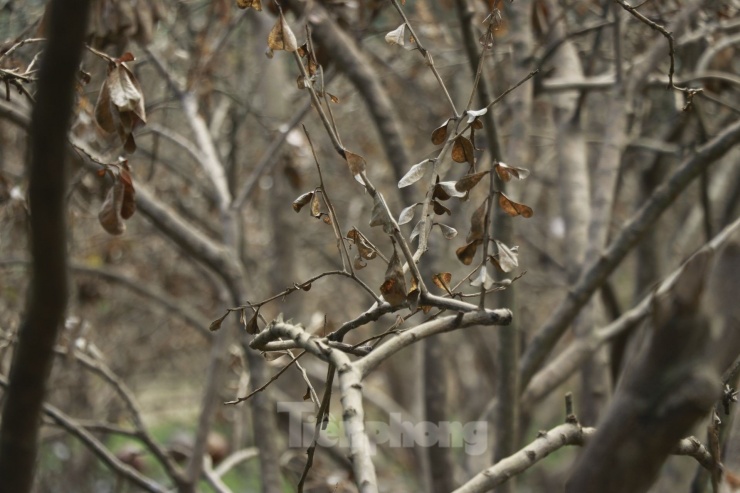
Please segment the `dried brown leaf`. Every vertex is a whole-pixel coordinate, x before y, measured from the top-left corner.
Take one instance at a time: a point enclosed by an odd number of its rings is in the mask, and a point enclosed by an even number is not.
[[[363,259],[370,260],[374,259],[377,255],[377,251],[371,246],[369,242],[366,238],[361,232],[354,228],[347,233],[347,237],[351,239],[358,249],[359,254]]]
[[[442,290],[449,293],[449,288],[452,276],[450,272],[444,272],[440,273],[434,275],[432,279],[433,283]]]
[[[471,217],[471,227],[465,241],[470,242],[476,240],[482,240],[485,229],[485,218],[487,210],[487,198],[476,210]]]
[[[496,163],[495,168],[496,172],[501,180],[504,182],[508,182],[513,178],[520,180],[522,180],[528,177],[530,173],[527,169],[523,168],[513,167],[509,166],[504,163]]]
[[[456,250],[456,255],[459,260],[465,265],[470,265],[474,259],[478,246],[482,244],[482,240],[477,239],[461,247]]]
[[[391,258],[385,275],[385,279],[379,290],[384,298],[390,305],[395,306],[402,304],[406,301],[407,292],[405,278],[400,260],[394,245],[394,252]]]
[[[312,201],[314,194],[313,190],[312,192],[307,192],[301,195],[293,201],[292,206],[295,212],[300,212],[301,209],[310,202]]]
[[[433,209],[435,213],[435,214],[440,215],[446,214],[451,215],[451,211],[436,200],[433,200],[432,203]]]
[[[298,47],[297,41],[295,36],[287,22],[281,10],[278,19],[275,25],[268,36],[268,48],[274,51],[283,50],[290,52],[296,51]]]
[[[107,79],[106,79],[100,89],[95,107],[95,120],[100,127],[100,128],[109,133],[113,133],[116,132],[116,119],[112,112],[110,98],[110,92]]]
[[[260,331],[258,324],[258,318],[259,310],[257,310],[246,325],[245,329],[248,334],[255,335],[259,333]]]
[[[212,332],[218,331],[221,327],[222,323],[227,316],[231,313],[227,311],[223,316],[215,320],[210,324],[209,329]]]
[[[507,197],[504,193],[499,192],[499,205],[507,214],[511,216],[515,216],[520,215],[525,218],[529,218],[533,216],[533,210],[527,205],[515,202]]]
[[[101,207],[98,217],[100,223],[107,233],[114,235],[122,235],[126,228],[124,221],[121,215],[121,208],[123,203],[124,193],[124,183],[119,179],[115,179],[113,185],[108,191],[104,202]]]
[[[473,188],[480,182],[483,177],[489,173],[488,171],[485,171],[467,175],[462,178],[455,183],[455,189],[460,192],[468,192]]]
[[[450,122],[449,118],[439,127],[435,129],[432,133],[431,140],[434,145],[439,145],[443,144],[446,140],[448,131],[448,125]]]
[[[125,220],[130,218],[136,212],[135,194],[135,190],[131,176],[126,161],[122,165],[119,176],[119,180],[123,183],[124,189],[123,197],[121,207],[121,217]]]
[[[123,113],[130,112],[142,123],[146,123],[146,116],[143,92],[136,77],[126,66],[121,63],[111,69],[106,80],[110,94],[110,102],[119,112]],[[131,123],[135,128],[139,124],[135,121]]]
[[[451,155],[454,161],[460,163],[466,162],[473,166],[475,162],[474,150],[472,142],[466,137],[461,135],[456,138],[453,144]]]
[[[261,0],[237,0],[237,6],[241,9],[246,9],[251,8],[257,11],[262,11],[262,7]]]
[[[95,120],[103,131],[110,133],[117,133],[124,146],[125,151],[131,153],[137,148],[132,133],[135,129],[146,123],[146,116],[143,92],[134,74],[120,60],[127,60],[132,57],[123,57],[110,65],[108,74],[101,87],[95,107]]]
[[[311,215],[316,218],[318,218],[321,216],[320,207],[320,201],[319,194],[314,194],[311,204]]]
[[[365,159],[361,156],[357,154],[351,152],[345,149],[344,152],[345,158],[352,174],[356,176],[360,174],[366,170],[366,163]]]

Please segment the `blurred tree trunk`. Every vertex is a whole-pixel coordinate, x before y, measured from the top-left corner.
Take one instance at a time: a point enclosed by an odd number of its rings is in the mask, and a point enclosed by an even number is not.
[[[40,67],[38,88],[30,129],[29,199],[31,208],[30,229],[33,272],[28,294],[26,313],[18,335],[18,342],[12,365],[0,429],[0,474],[4,491],[19,493],[30,491],[33,481],[39,429],[47,379],[51,371],[54,345],[64,318],[68,292],[66,228],[66,167],[67,133],[72,115],[76,77],[82,54],[84,37],[87,27],[89,0],[53,0],[50,9],[47,44]]]

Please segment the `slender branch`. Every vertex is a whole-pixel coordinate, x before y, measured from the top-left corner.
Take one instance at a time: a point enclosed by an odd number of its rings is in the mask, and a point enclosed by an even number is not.
[[[490,310],[485,310],[463,313],[438,318],[424,323],[400,333],[392,335],[392,339],[376,348],[368,355],[354,363],[363,378],[392,355],[419,340],[436,334],[477,325],[483,326],[506,325],[511,322],[512,314],[510,310],[506,309]]]
[[[268,386],[274,382],[286,371],[294,364],[296,364],[301,357],[307,352],[303,351],[296,357],[291,356],[291,361],[280,370],[272,377],[268,381],[245,396],[241,397],[237,397],[235,400],[227,401],[223,404],[230,405],[237,404],[246,401],[254,395],[265,390]]]
[[[692,156],[686,159],[664,184],[657,188],[650,198],[632,217],[615,237],[604,253],[587,267],[576,284],[569,292],[567,296],[558,306],[551,317],[535,334],[523,355],[520,367],[522,375],[522,387],[526,386],[565,330],[592,295],[616,268],[646,232],[698,174],[719,159],[740,141],[740,121],[735,121],[701,148]]]
[[[582,428],[578,423],[568,423],[558,426],[548,431],[541,431],[535,440],[516,453],[500,461],[478,474],[459,488],[453,493],[482,493],[490,490],[528,469],[552,453],[566,446],[582,446],[588,444],[596,432],[596,428]],[[708,450],[695,437],[689,437],[681,440],[672,451],[673,455],[690,456],[694,458],[704,467],[713,467],[714,462]]]

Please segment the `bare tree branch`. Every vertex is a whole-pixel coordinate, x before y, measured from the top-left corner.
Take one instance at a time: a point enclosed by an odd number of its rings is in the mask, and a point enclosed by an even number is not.
[[[632,217],[625,225],[602,255],[585,269],[579,280],[556,309],[546,324],[538,330],[525,351],[521,361],[522,384],[526,386],[562,334],[591,296],[615,269],[648,229],[672,203],[675,199],[702,170],[707,168],[733,147],[740,141],[740,120],[726,127],[723,131],[697,150],[695,154],[685,160],[666,182],[656,189],[653,195]]]

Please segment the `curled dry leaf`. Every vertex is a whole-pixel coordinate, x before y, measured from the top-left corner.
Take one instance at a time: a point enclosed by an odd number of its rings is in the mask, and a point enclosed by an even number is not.
[[[295,212],[299,212],[303,207],[312,201],[314,194],[313,190],[312,192],[307,192],[301,195],[293,201],[292,206]]]
[[[443,144],[446,140],[448,131],[448,126],[451,120],[448,119],[439,127],[435,129],[432,133],[431,140],[434,145],[439,145]]]
[[[346,160],[350,170],[352,174],[356,176],[360,174],[366,170],[366,163],[365,159],[361,156],[357,154],[351,152],[345,149],[344,152],[344,156]]]
[[[530,173],[527,169],[523,168],[513,167],[509,166],[504,163],[496,163],[495,168],[496,172],[499,177],[503,182],[507,182],[514,178],[520,180],[522,180],[528,177]]]
[[[511,216],[515,216],[520,215],[525,218],[529,218],[533,216],[533,210],[527,205],[515,202],[510,199],[503,193],[499,192],[499,205],[507,214]]]
[[[107,233],[114,235],[118,235],[123,234],[126,228],[124,221],[121,215],[121,211],[124,199],[124,191],[125,193],[124,183],[119,179],[115,179],[113,185],[108,191],[104,202],[101,207],[98,217],[100,223]]]
[[[442,223],[434,223],[438,225],[445,239],[452,239],[457,236],[458,233],[456,229],[452,227]]]
[[[498,267],[502,272],[507,273],[518,267],[518,247],[514,247],[510,248],[506,245],[498,240],[494,240],[498,250],[496,256],[491,256],[492,263]]]
[[[241,9],[247,9],[251,8],[257,11],[262,11],[262,7],[261,0],[237,0],[237,6]]]
[[[456,251],[456,255],[461,262],[465,265],[470,265],[474,259],[478,246],[482,244],[482,240],[476,239],[457,249]]]
[[[467,243],[476,240],[482,240],[483,238],[485,227],[485,222],[487,198],[476,210],[471,217],[471,227],[466,239]]]
[[[420,203],[416,203],[407,207],[402,210],[399,216],[398,223],[399,225],[403,225],[409,223],[413,218],[415,213],[415,209]]]
[[[320,201],[319,194],[314,194],[313,198],[311,202],[311,215],[316,218],[317,218],[321,217],[320,206]]]
[[[466,137],[461,135],[456,138],[454,142],[451,154],[452,158],[455,162],[462,163],[466,162],[473,166],[475,162],[473,143]]]
[[[388,44],[395,45],[404,46],[405,42],[405,24],[401,24],[398,28],[386,34],[385,40]]]
[[[469,191],[473,188],[480,182],[483,177],[489,173],[489,171],[484,171],[476,173],[467,175],[462,178],[456,182],[454,186],[457,191],[465,193]]]
[[[297,41],[295,36],[287,22],[281,10],[278,19],[275,25],[268,35],[268,48],[273,51],[284,50],[290,52],[296,51],[298,47]]]
[[[398,188],[403,188],[408,186],[416,182],[422,178],[428,169],[431,169],[431,164],[434,162],[430,159],[428,159],[423,161],[412,166],[409,170],[401,179],[398,184]]]
[[[407,295],[406,284],[402,266],[394,244],[394,252],[387,268],[384,281],[380,288],[380,291],[386,301],[393,306],[397,306],[405,302]]]
[[[248,334],[255,335],[259,333],[258,318],[259,310],[257,310],[246,325],[245,324],[245,329]]]
[[[211,332],[215,332],[221,328],[221,325],[224,320],[229,314],[228,310],[223,316],[215,320],[210,324],[209,329]]]
[[[448,272],[439,273],[434,275],[432,279],[433,282],[437,287],[446,292],[449,292],[449,288],[451,281],[452,275]]]
[[[355,228],[354,228],[347,233],[347,237],[353,241],[358,250],[359,254],[363,259],[370,260],[374,259],[377,255],[377,251],[371,246],[369,242],[363,234]]]
[[[143,93],[138,81],[131,71],[124,65],[124,61],[132,60],[133,56],[125,57],[112,61],[109,67],[108,74],[101,87],[95,107],[95,119],[98,124],[105,132],[118,134],[126,152],[130,153],[136,151],[136,145],[132,133],[136,129],[146,123],[145,103]]]

